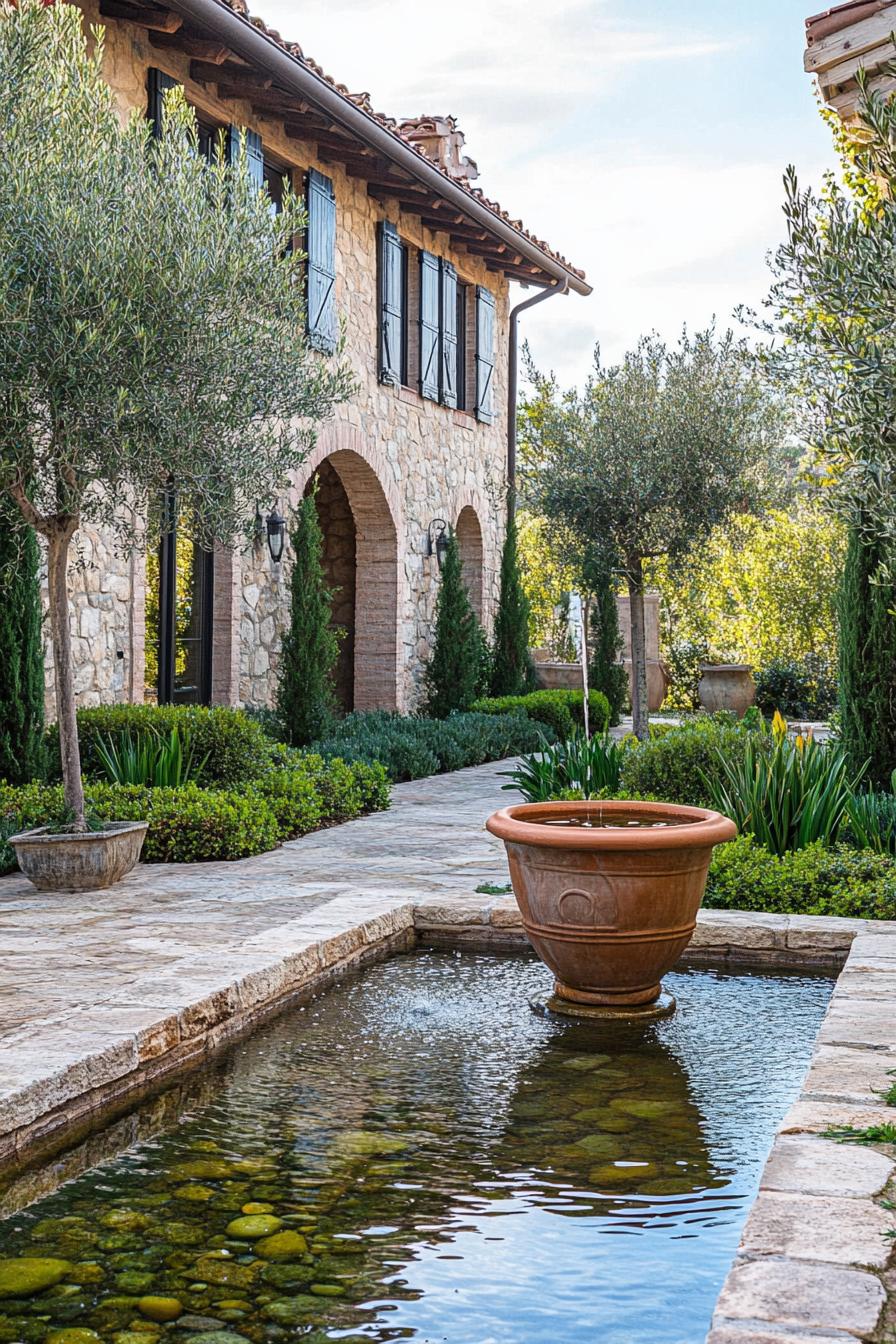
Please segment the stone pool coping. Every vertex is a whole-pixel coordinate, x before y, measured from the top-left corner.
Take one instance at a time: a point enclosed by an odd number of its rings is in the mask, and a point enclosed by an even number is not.
[[[83,1139],[116,1115],[125,1115],[142,1094],[188,1072],[269,1016],[321,990],[349,971],[421,944],[461,950],[515,951],[528,946],[513,897],[476,896],[470,887],[506,872],[500,848],[487,835],[445,823],[446,806],[481,820],[500,803],[495,765],[398,787],[394,810],[325,832],[258,859],[159,874],[145,868],[115,896],[125,913],[162,890],[164,917],[176,919],[184,884],[206,909],[205,917],[243,926],[243,936],[205,949],[184,936],[187,953],[169,967],[154,965],[140,974],[110,976],[92,1006],[43,1018],[38,1047],[29,1049],[27,1028],[0,1036],[0,1166],[13,1171]],[[782,1122],[713,1321],[708,1344],[822,1344],[827,1341],[881,1338],[887,1287],[896,1303],[896,1277],[885,1262],[895,1245],[883,1235],[896,1220],[879,1201],[896,1168],[889,1154],[820,1137],[830,1127],[896,1122],[896,1109],[882,1105],[879,1095],[896,1077],[896,990],[896,923],[703,910],[686,960],[722,966],[841,970],[800,1095]],[[0,912],[24,909],[38,927],[48,911],[19,878],[0,880]],[[269,898],[274,922],[247,922],[248,905],[228,902],[248,882],[257,904]],[[102,919],[102,900],[93,897],[86,922]],[[366,863],[366,878],[349,882],[348,871]],[[308,876],[319,865],[314,890]]]

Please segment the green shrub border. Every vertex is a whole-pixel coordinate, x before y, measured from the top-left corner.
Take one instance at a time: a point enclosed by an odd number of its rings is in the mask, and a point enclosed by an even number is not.
[[[471,707],[471,712],[496,715],[521,714],[531,719],[547,724],[561,741],[570,738],[576,730],[584,728],[584,692],[568,689],[534,691],[521,696],[484,697],[475,701]],[[592,733],[603,733],[609,725],[611,710],[607,697],[601,691],[589,691],[589,725]]]

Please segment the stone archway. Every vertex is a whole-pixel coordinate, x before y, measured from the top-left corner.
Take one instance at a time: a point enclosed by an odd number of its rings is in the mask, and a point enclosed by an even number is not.
[[[317,507],[324,537],[324,566],[330,586],[339,590],[334,597],[333,622],[345,631],[336,672],[338,697],[345,708],[361,710],[398,708],[398,533],[388,498],[372,466],[356,450],[339,449],[321,455],[310,473],[319,479]]]
[[[474,611],[481,624],[484,616],[484,553],[482,529],[476,512],[472,506],[466,505],[460,510],[455,527],[461,562],[463,580]]]

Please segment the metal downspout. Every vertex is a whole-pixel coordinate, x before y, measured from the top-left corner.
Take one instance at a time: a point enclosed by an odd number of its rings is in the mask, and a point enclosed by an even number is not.
[[[508,356],[507,459],[507,510],[508,522],[512,521],[516,511],[515,486],[516,480],[517,434],[516,420],[518,387],[518,317],[524,311],[542,302],[556,294],[565,294],[569,292],[569,282],[565,280],[560,284],[545,288],[533,296],[515,306],[509,314]]]

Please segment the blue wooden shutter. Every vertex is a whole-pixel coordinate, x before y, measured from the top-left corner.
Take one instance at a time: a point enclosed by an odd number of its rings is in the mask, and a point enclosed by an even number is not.
[[[419,310],[420,352],[419,389],[422,396],[434,400],[439,400],[440,362],[439,341],[440,315],[440,270],[439,259],[432,254],[421,250],[420,254],[420,306]]]
[[[177,80],[156,68],[149,68],[147,75],[147,86],[148,98],[147,117],[153,124],[153,138],[160,138],[162,133],[162,117],[165,91],[178,86]]]
[[[379,378],[384,384],[398,385],[402,382],[404,330],[404,249],[395,226],[386,220],[379,224],[379,280],[380,284],[379,339]]]
[[[480,286],[476,287],[476,401],[475,405],[476,415],[479,420],[488,423],[494,422],[494,390],[493,386],[495,359],[495,300],[491,292]]]
[[[232,166],[238,165],[240,160],[241,140],[245,137],[247,172],[259,191],[264,183],[264,163],[261,136],[255,131],[231,125],[228,132],[228,160]]]
[[[306,207],[307,217],[307,315],[308,331],[315,348],[332,353],[336,348],[338,332],[335,301],[335,240],[336,210],[335,195],[332,180],[312,168],[307,175]]]
[[[458,286],[456,269],[450,261],[443,260],[441,266],[441,385],[440,390],[442,403],[453,408],[458,406]]]

